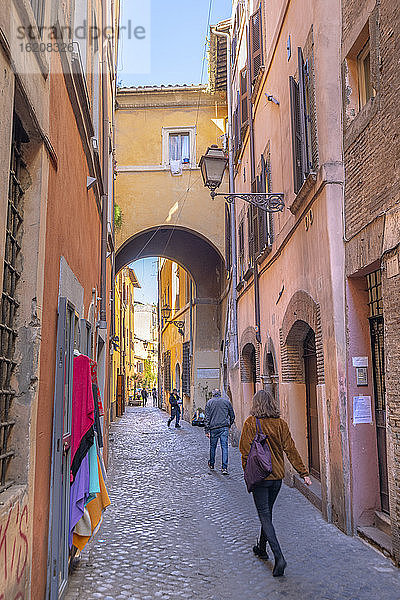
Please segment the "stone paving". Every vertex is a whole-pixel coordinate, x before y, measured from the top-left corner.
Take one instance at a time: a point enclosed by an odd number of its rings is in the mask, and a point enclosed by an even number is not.
[[[288,564],[285,577],[277,579],[272,577],[272,561],[264,562],[254,557],[251,549],[257,537],[259,525],[252,499],[244,487],[238,449],[230,448],[229,476],[224,476],[217,470],[210,473],[207,468],[208,442],[203,431],[183,422],[183,429],[167,428],[167,416],[156,408],[128,408],[124,416],[111,426],[111,465],[108,484],[112,506],[107,510],[102,527],[95,540],[87,546],[78,567],[71,576],[65,600],[196,600],[281,600],[400,600],[400,573],[391,562],[356,538],[347,537],[332,525],[327,524],[316,509],[296,490],[283,486],[276,504],[274,521]]]

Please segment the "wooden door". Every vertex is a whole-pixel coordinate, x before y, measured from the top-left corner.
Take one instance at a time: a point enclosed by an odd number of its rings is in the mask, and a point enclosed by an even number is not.
[[[311,328],[304,342],[304,359],[305,371],[306,393],[307,421],[308,452],[309,460],[309,469],[311,474],[320,481],[320,459],[319,436],[317,397],[317,363],[314,331]]]

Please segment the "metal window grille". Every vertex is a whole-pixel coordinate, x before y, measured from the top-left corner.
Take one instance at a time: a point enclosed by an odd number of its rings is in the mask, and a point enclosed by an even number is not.
[[[183,345],[183,349],[182,372],[182,390],[185,394],[190,395],[190,368],[191,364],[190,357],[190,342],[184,342]]]
[[[167,392],[171,391],[171,353],[170,351],[166,351],[163,355],[163,360],[164,382],[164,388]]]
[[[11,385],[11,377],[16,364],[14,356],[16,334],[15,325],[15,313],[19,306],[16,296],[16,288],[21,274],[18,268],[21,247],[22,225],[23,220],[22,207],[24,192],[21,183],[21,174],[25,167],[21,152],[22,134],[17,116],[14,121],[10,169],[4,262],[2,299],[1,304],[0,339],[0,483],[0,493],[14,483],[7,479],[7,470],[14,453],[10,446],[10,435],[15,421],[11,417],[12,403],[15,393]]]
[[[367,275],[367,281],[369,300],[368,304],[370,311],[370,317],[374,317],[383,315],[382,289],[381,274],[380,269]]]

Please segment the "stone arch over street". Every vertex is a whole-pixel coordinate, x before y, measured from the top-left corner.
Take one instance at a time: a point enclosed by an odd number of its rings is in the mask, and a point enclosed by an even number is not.
[[[220,300],[222,282],[224,278],[225,262],[223,256],[212,242],[196,231],[181,227],[164,225],[147,229],[133,235],[117,248],[116,257],[116,272],[133,261],[143,258],[156,256],[172,260],[180,265],[188,271],[192,278],[195,286],[197,298]]]
[[[199,232],[182,227],[164,225],[146,229],[131,236],[116,250],[116,273],[126,266],[141,258],[158,257],[168,259],[175,262],[188,272],[193,282],[194,288],[192,313],[193,317],[192,323],[185,323],[187,332],[190,326],[190,338],[193,349],[190,378],[190,411],[192,412],[198,407],[204,407],[211,390],[221,386],[220,368],[221,336],[221,302],[222,286],[225,279],[225,263],[222,255],[212,242]],[[181,388],[182,365],[179,365],[179,386],[177,380],[176,364],[166,366],[163,358],[165,349],[161,346],[160,353],[162,374],[161,381],[174,381],[174,387]],[[170,377],[164,377],[164,369],[171,369]],[[167,387],[163,391],[168,392]]]

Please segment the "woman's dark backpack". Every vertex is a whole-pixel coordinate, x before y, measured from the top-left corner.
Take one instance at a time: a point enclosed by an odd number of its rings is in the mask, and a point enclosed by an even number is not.
[[[272,473],[272,459],[267,437],[262,431],[258,417],[256,419],[256,434],[251,446],[250,451],[248,456],[244,473],[244,478],[247,486],[248,492],[252,492],[255,486],[260,483]]]

